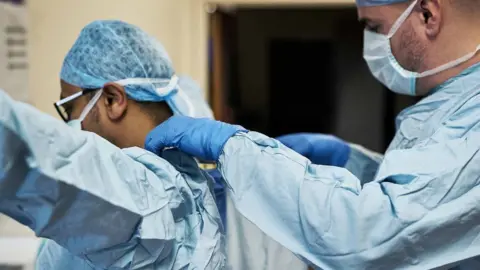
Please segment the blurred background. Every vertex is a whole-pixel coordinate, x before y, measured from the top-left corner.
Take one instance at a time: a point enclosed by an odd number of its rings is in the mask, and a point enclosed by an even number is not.
[[[398,96],[387,91],[374,80],[362,58],[362,28],[357,20],[354,0],[120,0],[0,0],[0,86],[15,98],[32,104],[41,110],[57,117],[52,104],[60,98],[59,73],[63,58],[84,26],[95,19],[119,19],[137,25],[156,37],[164,44],[172,59],[177,73],[191,76],[204,87],[216,117],[220,120],[240,124],[248,128],[273,136],[296,132],[313,132],[330,133],[380,152],[385,150],[394,133],[394,117],[402,109],[415,102],[414,98]],[[31,270],[38,242],[28,230],[4,217],[0,217],[0,270]]]

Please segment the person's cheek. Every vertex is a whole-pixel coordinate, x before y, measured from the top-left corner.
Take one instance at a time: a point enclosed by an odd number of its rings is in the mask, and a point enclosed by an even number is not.
[[[86,116],[84,120],[82,122],[82,126],[83,130],[93,132],[99,135],[99,119],[98,110],[94,107]]]
[[[72,108],[69,115],[69,120],[74,120],[79,118],[81,113],[81,110],[77,109],[78,107],[76,106]]]
[[[93,125],[88,118],[88,116],[86,120],[85,118],[85,120],[81,122],[82,128],[82,130],[96,133],[94,128]]]
[[[401,43],[399,39],[400,39],[400,36],[398,32],[397,34],[393,36],[390,40],[390,42],[392,53],[395,58],[397,61],[398,62],[402,62],[400,58],[402,50],[400,45]]]

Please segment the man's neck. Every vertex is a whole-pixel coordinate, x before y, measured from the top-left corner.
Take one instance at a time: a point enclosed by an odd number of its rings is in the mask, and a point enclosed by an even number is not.
[[[457,76],[467,69],[471,67],[476,64],[480,63],[480,51],[476,56],[469,60],[457,66],[444,71],[434,75],[420,79],[419,81],[418,90],[420,88],[419,95],[426,95],[432,90],[448,80]]]
[[[144,148],[145,140],[149,132],[154,129],[158,125],[156,125],[148,118],[140,118],[135,121],[130,121],[126,123],[124,128],[122,128],[123,132],[120,137],[120,140],[116,143],[118,147],[123,148],[135,147]]]
[[[144,148],[145,140],[148,134],[155,128],[162,123],[169,119],[173,114],[168,110],[158,112],[154,117],[150,116],[149,114],[142,111],[136,111],[131,113],[122,125],[121,130],[121,135],[117,138],[121,139],[115,144],[121,148],[136,147]]]

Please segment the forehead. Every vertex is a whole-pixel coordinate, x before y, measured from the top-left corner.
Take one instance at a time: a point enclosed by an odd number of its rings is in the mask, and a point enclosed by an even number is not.
[[[389,23],[394,22],[408,7],[408,2],[404,3],[400,3],[387,5],[364,7],[358,7],[357,12],[359,20],[364,22]]]
[[[61,91],[60,98],[62,99],[72,95],[78,92],[82,91],[82,89],[73,85],[69,84],[62,80],[61,81]]]

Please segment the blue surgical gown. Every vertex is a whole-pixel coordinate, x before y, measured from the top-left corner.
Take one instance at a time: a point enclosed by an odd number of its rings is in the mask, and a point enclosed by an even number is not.
[[[480,255],[480,65],[476,65],[442,84],[417,104],[403,111],[397,118],[397,133],[383,157],[355,147],[345,168],[313,165],[306,159],[275,140],[255,132],[239,133],[228,140],[219,159],[219,168],[231,191],[236,208],[263,231],[304,259],[322,269],[480,269],[479,261],[475,257]]]
[[[0,89],[0,211],[32,229],[37,236],[49,239],[41,249],[36,269],[219,269],[225,265],[224,238],[221,220],[212,194],[208,186],[209,176],[198,168],[194,159],[175,150],[167,150],[159,157],[142,149],[136,148],[121,150],[94,134],[75,130],[61,122],[40,112],[28,105],[13,101]]]
[[[289,250],[279,244],[260,230],[253,224],[240,214],[234,207],[226,191],[223,178],[217,169],[208,169],[207,171],[214,181],[215,200],[226,229],[226,240],[227,246],[226,250],[227,256],[227,269],[238,270],[244,269],[255,270],[307,270],[307,265],[303,262]]]

